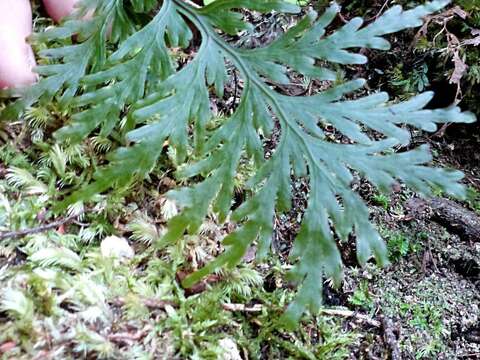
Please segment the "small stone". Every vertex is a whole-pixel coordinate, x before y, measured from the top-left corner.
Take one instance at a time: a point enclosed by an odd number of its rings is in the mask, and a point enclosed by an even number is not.
[[[100,247],[102,256],[106,257],[123,258],[131,259],[134,255],[134,251],[125,238],[113,235],[105,238],[101,243]]]
[[[232,339],[228,338],[224,338],[219,341],[219,345],[224,351],[224,352],[221,358],[223,360],[242,360],[242,358],[238,349],[237,345]]]

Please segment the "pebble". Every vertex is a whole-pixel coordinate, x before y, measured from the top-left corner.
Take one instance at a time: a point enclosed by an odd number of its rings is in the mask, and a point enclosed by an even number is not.
[[[101,243],[101,252],[102,256],[107,257],[122,258],[131,259],[134,255],[134,251],[125,238],[113,235],[105,238]]]

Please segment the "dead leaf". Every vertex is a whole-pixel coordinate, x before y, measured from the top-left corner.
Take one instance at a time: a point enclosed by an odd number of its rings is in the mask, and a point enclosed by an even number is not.
[[[0,354],[4,354],[11,351],[12,350],[17,346],[15,342],[11,341],[7,342],[6,342],[1,345],[0,346]]]
[[[467,18],[469,14],[464,10],[458,6],[455,6],[452,10],[453,13],[460,17],[460,18],[465,19]]]
[[[250,246],[245,254],[243,258],[243,261],[246,263],[250,263],[255,260],[256,256],[257,249],[256,246]]]
[[[211,285],[217,283],[221,280],[220,276],[216,275],[209,275],[199,282],[193,285],[192,287],[188,288],[184,288],[186,297],[187,296],[189,296],[201,293],[205,291],[209,285]],[[177,281],[180,283],[189,275],[192,274],[185,271],[178,271],[176,274]]]
[[[463,41],[462,45],[471,45],[476,46],[480,45],[480,29],[472,29],[471,31],[471,35],[475,37],[474,38]]]
[[[65,234],[65,228],[64,224],[63,224],[59,226],[56,231],[57,231],[57,233],[61,235]]]
[[[459,85],[462,78],[465,74],[468,68],[468,67],[465,62],[461,59],[458,53],[459,52],[455,52],[452,60],[454,63],[454,70],[450,78],[449,83]]]

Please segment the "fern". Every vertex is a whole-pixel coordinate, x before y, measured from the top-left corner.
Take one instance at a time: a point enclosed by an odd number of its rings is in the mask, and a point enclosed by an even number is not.
[[[12,167],[9,171],[6,176],[7,182],[12,186],[18,189],[23,188],[27,194],[45,194],[48,192],[48,188],[45,184],[38,180],[27,170],[15,167]]]
[[[238,9],[299,13],[296,5],[278,0],[217,0],[202,8],[183,0],[163,0],[153,17],[149,17],[158,2],[150,0],[85,0],[75,18],[94,8],[95,16],[89,21],[72,19],[35,37],[39,41],[48,41],[51,47],[40,54],[54,62],[37,68],[44,77],[36,86],[24,90],[22,98],[3,110],[3,117],[14,118],[26,107],[58,96],[62,105],[76,111],[69,122],[55,134],[57,141],[80,142],[95,131],[102,138],[119,132],[126,137],[124,146],[111,153],[108,165],[98,170],[93,182],[68,196],[63,205],[86,200],[113,186],[125,186],[135,178],[144,178],[154,168],[166,141],[175,149],[178,163],[186,163],[176,174],[183,179],[202,179],[196,185],[171,191],[167,194],[181,206],[182,211],[169,221],[169,230],[160,243],[165,245],[176,241],[186,233],[196,233],[211,208],[222,222],[230,214],[236,174],[242,161],[253,160],[256,171],[247,183],[252,195],[230,215],[240,226],[224,239],[225,252],[183,282],[187,287],[223,266],[233,267],[240,262],[248,247],[256,240],[259,259],[266,254],[270,246],[274,213],[288,210],[291,204],[290,184],[292,175],[309,179],[308,206],[291,255],[295,264],[290,274],[300,285],[296,300],[288,308],[284,319],[294,324],[305,310],[316,312],[320,306],[322,278],[332,278],[338,285],[342,276],[342,263],[334,236],[345,241],[352,232],[356,239],[358,261],[363,265],[372,255],[381,266],[387,262],[387,251],[384,243],[370,222],[368,208],[350,186],[355,173],[361,174],[382,191],[388,191],[397,179],[422,193],[429,194],[432,186],[441,188],[455,196],[464,196],[460,172],[425,167],[431,158],[426,146],[400,153],[392,151],[395,145],[408,145],[410,137],[403,123],[427,131],[435,131],[437,122],[474,122],[473,116],[453,107],[441,110],[423,110],[434,94],[427,92],[402,103],[391,104],[386,93],[377,93],[352,101],[344,97],[362,88],[366,80],[351,80],[311,96],[286,96],[274,84],[289,84],[291,72],[319,80],[336,80],[331,64],[364,64],[368,59],[352,49],[364,48],[387,50],[390,44],[382,36],[422,24],[423,17],[444,7],[449,1],[434,1],[407,11],[396,5],[367,26],[357,17],[330,34],[327,30],[339,11],[338,5],[331,5],[322,16],[311,10],[294,26],[269,44],[253,49],[233,47],[221,34],[235,35],[249,26]],[[241,99],[233,114],[212,130],[207,130],[212,116],[209,106],[212,89],[221,98],[227,78],[226,62],[235,66],[244,81]],[[193,37],[191,24],[201,33],[201,43],[193,59],[182,67],[175,67],[173,49],[190,47]],[[350,145],[328,142],[321,129],[329,123],[351,140]],[[263,143],[274,131],[274,119],[278,120],[281,136],[271,157],[265,158]],[[384,135],[381,140],[373,140],[368,129]],[[79,43],[70,44],[68,39],[75,34]],[[109,47],[104,43],[110,28]]]
[[[132,233],[132,239],[141,242],[145,243],[150,244],[157,240],[159,237],[159,233],[155,225],[150,222],[146,216],[139,216],[128,224],[128,228]]]
[[[33,301],[25,296],[22,291],[8,287],[8,288],[3,291],[2,296],[0,300],[0,309],[10,314],[13,318],[21,320],[26,322],[30,322],[33,318],[34,310],[34,306]]]
[[[44,267],[49,267],[55,265],[61,266],[70,269],[79,269],[81,260],[76,253],[72,251],[67,248],[44,248],[39,250],[30,256],[30,260],[35,263],[37,263]]]

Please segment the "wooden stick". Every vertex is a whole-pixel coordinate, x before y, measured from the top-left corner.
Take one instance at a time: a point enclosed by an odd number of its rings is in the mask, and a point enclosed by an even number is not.
[[[15,231],[5,232],[0,232],[0,241],[10,238],[14,239],[23,237],[29,235],[43,232],[59,227],[68,223],[74,220],[80,214],[76,214],[70,216],[66,218],[60,219],[51,223],[32,228]]]
[[[172,301],[149,298],[145,298],[143,299],[139,299],[142,304],[148,308],[152,310],[156,309],[160,310],[164,310],[167,306],[171,306],[175,308],[178,308],[178,304]],[[111,301],[110,303],[116,306],[124,306],[127,302],[128,301],[124,298],[120,297]]]
[[[261,304],[254,304],[254,305],[250,307],[244,304],[226,303],[225,303],[221,305],[225,310],[235,312],[235,311],[246,312],[261,312],[263,308]]]
[[[391,359],[394,360],[401,360],[401,353],[398,344],[397,338],[394,333],[393,328],[393,324],[392,320],[386,317],[382,317],[382,324],[384,335],[385,341],[389,347],[390,349],[391,355]]]
[[[375,320],[364,314],[344,309],[321,309],[320,313],[327,315],[334,316],[338,316],[346,318],[353,318],[365,323],[371,326],[379,328],[383,325],[379,321]],[[264,307],[260,304],[256,304],[250,307],[244,304],[226,303],[222,304],[222,306],[225,310],[230,311],[253,312],[261,312]]]
[[[347,318],[352,318],[352,317],[362,322],[364,322],[371,326],[379,328],[381,327],[381,323],[379,321],[375,320],[364,314],[363,314],[349,310],[343,309],[321,309],[320,312],[327,315],[344,317]]]

